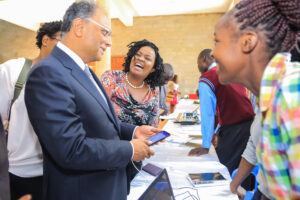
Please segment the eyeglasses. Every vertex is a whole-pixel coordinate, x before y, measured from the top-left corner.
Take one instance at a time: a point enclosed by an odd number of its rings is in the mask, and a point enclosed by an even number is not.
[[[58,37],[49,37],[53,40],[61,41],[62,40]]]
[[[102,28],[102,31],[101,32],[104,37],[106,37],[110,38],[111,36],[112,31],[107,27],[105,27],[105,26],[100,24],[94,20],[90,18],[86,19],[92,22]]]

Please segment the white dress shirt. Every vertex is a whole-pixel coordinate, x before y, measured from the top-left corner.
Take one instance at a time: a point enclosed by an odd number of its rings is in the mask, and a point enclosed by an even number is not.
[[[86,70],[84,69],[89,68],[78,55],[62,43],[60,42],[58,42],[57,47],[59,48],[71,57],[78,66],[86,73],[88,73],[84,71]],[[93,79],[92,82],[95,86],[99,92],[101,96],[105,102],[108,107],[108,104],[104,94],[103,93],[93,78],[91,73],[89,72],[87,72],[91,74],[87,75],[90,79]]]
[[[28,117],[27,111],[24,100],[24,86],[19,96],[16,100],[12,106],[11,111],[11,115],[9,128],[8,143],[7,143],[9,162],[9,172],[15,175],[22,177],[32,177],[41,176],[43,173],[43,166],[42,151],[37,137],[32,127]],[[25,62],[25,58],[19,58],[10,60],[0,65],[0,111],[4,124],[6,124],[8,119],[8,115],[10,104],[14,94],[14,87],[17,81],[18,77]]]

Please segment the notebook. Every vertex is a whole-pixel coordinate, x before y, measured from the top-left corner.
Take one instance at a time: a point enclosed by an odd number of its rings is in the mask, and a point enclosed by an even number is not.
[[[141,196],[138,200],[154,200],[152,199],[159,200],[175,200],[175,198],[173,192],[168,175],[166,169],[163,169],[162,171],[150,185],[147,189]]]

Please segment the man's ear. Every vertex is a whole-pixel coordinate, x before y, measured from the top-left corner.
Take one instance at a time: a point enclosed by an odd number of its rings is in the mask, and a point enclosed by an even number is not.
[[[73,20],[72,29],[73,27],[73,34],[74,32],[75,36],[80,37],[82,37],[84,30],[85,26],[84,28],[84,23],[83,19],[79,18],[77,18]]]
[[[208,58],[206,58],[208,57],[204,55],[202,58],[202,62],[205,63],[207,63]]]
[[[42,46],[47,46],[48,43],[50,39],[48,35],[44,35],[42,38]]]
[[[249,31],[250,32],[246,32],[242,34],[241,38],[240,42],[241,40],[241,48],[244,54],[245,53],[251,53],[255,48],[258,42],[258,36],[255,32]]]

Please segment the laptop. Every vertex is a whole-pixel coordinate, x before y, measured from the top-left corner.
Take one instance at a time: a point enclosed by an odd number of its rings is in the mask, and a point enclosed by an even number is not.
[[[163,169],[162,171],[151,184],[147,189],[141,196],[138,200],[175,200],[175,198],[166,169]]]

